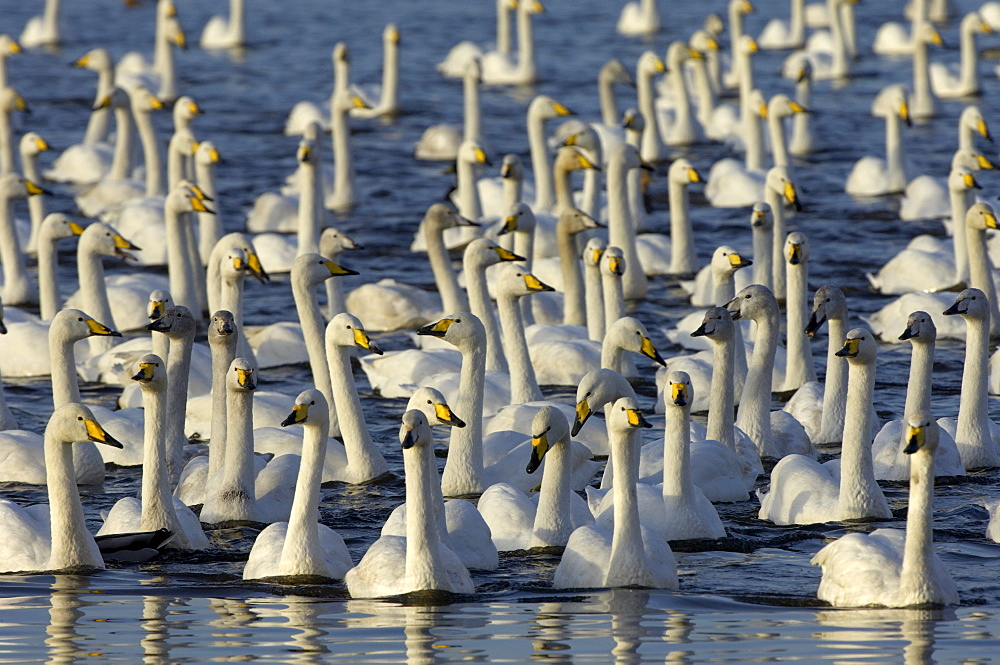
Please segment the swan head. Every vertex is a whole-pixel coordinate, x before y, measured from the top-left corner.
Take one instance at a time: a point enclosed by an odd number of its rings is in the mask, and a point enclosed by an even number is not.
[[[626,350],[641,354],[653,360],[664,368],[668,365],[658,352],[651,340],[647,328],[635,317],[624,316],[612,323],[607,332],[607,338]]]
[[[705,336],[720,342],[730,341],[733,337],[734,326],[732,317],[728,310],[723,307],[712,307],[707,310],[699,327],[690,334],[693,337]]]
[[[731,315],[733,320],[755,320],[759,318],[772,317],[777,320],[778,312],[778,303],[770,288],[762,285],[752,284],[743,289],[725,306]]]
[[[524,261],[524,258],[502,247],[493,241],[486,238],[477,238],[468,244],[464,253],[463,264],[467,273],[475,269],[497,264],[506,261]]]
[[[196,163],[202,165],[209,165],[219,163],[222,159],[219,151],[213,142],[206,140],[198,143],[194,153]]]
[[[84,68],[99,72],[109,70],[112,66],[112,60],[107,50],[103,48],[96,48],[91,50],[70,64],[75,67]]]
[[[915,311],[908,316],[906,328],[900,335],[898,339],[915,341],[916,340],[923,343],[933,344],[936,339],[936,327],[931,316],[927,313],[923,311]]]
[[[938,447],[940,431],[939,426],[933,418],[923,413],[918,412],[911,415],[907,418],[905,440],[906,444],[903,450],[905,454],[913,454],[921,450],[926,450],[932,453]]]
[[[77,222],[72,220],[66,215],[62,213],[50,213],[43,219],[40,233],[40,237],[54,240],[82,235],[84,230],[84,226]]]
[[[457,157],[458,162],[469,164],[490,166],[491,164],[486,152],[482,145],[479,141],[473,139],[471,140],[467,139],[462,141],[459,147]]]
[[[768,116],[768,107],[766,98],[762,90],[755,88],[750,91],[748,99],[748,105],[751,113],[766,119]]]
[[[124,89],[120,87],[115,87],[110,93],[97,101],[93,110],[110,108],[113,109],[128,109],[131,105],[131,98],[128,92]],[[3,92],[0,90],[0,100],[3,96]],[[3,108],[2,104],[0,104],[0,108]]]
[[[5,57],[9,55],[14,55],[22,53],[22,48],[18,42],[13,38],[6,34],[0,34],[0,57]]]
[[[498,235],[504,235],[512,232],[519,231],[527,233],[532,233],[536,225],[536,218],[530,206],[523,202],[518,202],[511,207],[507,215],[503,218],[500,228],[497,232]]]
[[[509,296],[518,297],[546,291],[554,291],[553,287],[545,284],[521,265],[515,264],[504,264],[499,270],[497,277],[497,286],[498,296]]]
[[[356,242],[341,231],[333,227],[327,227],[322,232],[320,238],[320,252],[322,256],[335,257],[345,250],[354,250],[365,249],[362,245]]]
[[[634,391],[626,379],[619,373],[613,370],[601,368],[590,372],[584,376],[577,388],[576,399],[576,416],[571,431],[572,436],[576,436],[582,427],[593,413],[594,408],[599,408],[621,397],[635,397]]]
[[[7,199],[19,199],[41,194],[52,194],[49,191],[41,187],[32,181],[22,178],[17,172],[12,172],[6,174],[0,175],[0,197]]]
[[[736,46],[736,54],[749,57],[759,52],[760,49],[758,43],[751,36],[744,34],[738,40]]]
[[[600,139],[592,126],[577,119],[570,119],[560,124],[554,134],[554,138],[563,146],[569,146],[578,148],[594,156],[596,160],[600,162],[601,148]],[[590,161],[582,154],[583,159],[577,168],[590,168],[600,170],[596,165],[584,163]]]
[[[877,356],[877,346],[872,332],[864,328],[856,328],[848,332],[842,348],[834,354],[839,357],[843,357],[853,364],[874,364]]]
[[[546,405],[537,411],[531,422],[532,442],[532,447],[530,459],[526,467],[526,472],[532,474],[538,469],[544,457],[553,445],[569,440],[569,425],[563,412],[558,408],[551,405]]]
[[[147,312],[149,320],[155,320],[161,318],[167,309],[173,304],[171,296],[169,292],[165,290],[158,289],[151,292],[147,304]]]
[[[478,85],[482,83],[482,68],[480,59],[477,55],[476,57],[471,57],[467,63],[464,72],[464,83],[467,85]]]
[[[53,412],[46,427],[46,438],[53,437],[60,443],[70,444],[77,441],[91,441],[120,449],[124,446],[102,428],[90,409],[80,403],[71,403],[60,407]]]
[[[134,114],[137,115],[143,113],[147,114],[155,110],[161,110],[165,108],[164,103],[151,92],[145,88],[140,87],[133,90],[129,93],[131,106]]]
[[[909,102],[910,94],[908,88],[901,84],[892,84],[881,89],[874,99],[871,106],[871,115],[879,117],[897,116],[909,125],[911,121],[909,109]]]
[[[609,430],[626,431],[641,428],[651,428],[652,424],[646,420],[639,408],[637,400],[632,397],[622,397],[613,404],[607,419]]]
[[[454,314],[422,327],[416,331],[418,335],[427,335],[440,338],[460,348],[476,342],[485,343],[486,334],[485,328],[480,319],[473,314],[466,312]]]
[[[280,423],[281,427],[285,427],[295,424],[300,424],[310,421],[310,415],[312,421],[327,421],[329,417],[329,409],[327,401],[321,392],[316,389],[309,389],[300,393],[295,400],[290,414]]]
[[[703,23],[704,30],[711,36],[716,38],[722,34],[725,30],[725,23],[722,17],[717,13],[714,12],[707,15]]]
[[[503,156],[500,173],[500,178],[519,181],[523,181],[524,177],[524,171],[522,162],[519,156],[513,153],[509,153]]]
[[[135,366],[136,372],[132,377],[132,380],[139,382],[142,388],[164,389],[166,385],[166,367],[164,362],[157,354],[146,354],[137,361]]]
[[[690,184],[704,182],[701,175],[691,164],[686,158],[678,158],[673,161],[670,166],[668,172],[668,179],[673,183],[686,186]]]
[[[177,19],[175,15],[164,21],[164,36],[168,43],[172,44],[182,49],[187,49],[187,43],[186,36],[180,23]]]
[[[599,270],[601,259],[605,250],[606,245],[603,239],[598,237],[593,237],[587,242],[582,255],[585,267],[591,269]]]
[[[689,39],[689,44],[690,48],[698,52],[702,57],[709,52],[719,50],[719,45],[715,38],[705,29],[699,29],[694,31]]]
[[[527,15],[542,13],[544,12],[544,6],[539,0],[518,0],[516,3],[516,10]]]
[[[604,252],[601,261],[601,269],[602,275],[620,277],[625,274],[626,264],[623,252],[619,247],[613,246],[608,246]]]
[[[387,45],[397,45],[401,43],[400,33],[395,23],[388,23],[383,30],[383,42]]]
[[[371,340],[359,319],[348,313],[342,312],[334,317],[327,326],[326,335],[326,342],[328,346],[332,344],[338,346],[350,347],[354,346],[368,350],[378,355],[383,353],[379,346]]]
[[[769,204],[765,202],[758,202],[753,205],[750,222],[753,230],[770,230],[773,226],[773,220],[771,217],[771,209]]]
[[[744,257],[740,252],[728,245],[724,245],[716,248],[712,255],[711,266],[713,273],[724,277],[730,275],[743,268],[752,265],[752,261]]]
[[[784,118],[795,114],[806,113],[807,109],[793,100],[786,94],[781,93],[773,96],[768,102],[766,108],[766,117]]]
[[[765,184],[766,188],[778,195],[783,201],[794,206],[797,210],[801,210],[802,206],[798,196],[797,189],[786,167],[776,166],[768,170],[765,180]]]
[[[37,132],[27,132],[21,139],[19,145],[20,153],[25,156],[32,157],[36,156],[42,152],[50,149],[49,145]]]
[[[601,80],[611,84],[620,84],[634,87],[635,83],[629,71],[619,59],[613,58],[605,63],[602,67],[599,75]]]
[[[183,96],[176,100],[173,110],[173,117],[175,125],[185,125],[204,112],[191,96]]]
[[[301,279],[310,286],[314,286],[334,277],[360,274],[358,272],[344,267],[316,253],[305,253],[299,255],[293,263],[291,274],[293,280]]]
[[[176,305],[167,309],[161,317],[146,326],[146,330],[164,333],[169,337],[175,339],[193,339],[196,331],[196,322],[189,309],[183,306]]]
[[[914,42],[915,46],[919,45],[921,46],[932,45],[940,47],[944,47],[944,42],[940,34],[930,21],[921,21],[916,27],[914,31]]]
[[[635,137],[639,137],[645,129],[645,119],[637,109],[629,108],[624,111],[622,119],[622,126],[626,132],[626,136],[633,134]]]
[[[213,315],[208,328],[208,335],[210,343],[217,338],[232,338],[237,332],[237,328],[234,315],[229,310],[218,310]]]
[[[993,170],[998,167],[988,158],[984,154],[973,148],[959,148],[954,152],[951,164],[952,171],[958,167],[963,167],[971,171],[988,170]]]
[[[812,339],[827,320],[834,319],[846,321],[848,314],[846,298],[840,288],[830,285],[824,285],[819,288],[814,296],[812,311],[804,333]]]
[[[809,243],[806,235],[798,231],[787,234],[784,249],[784,255],[787,261],[791,265],[803,265],[807,263],[809,256]]]
[[[120,333],[98,322],[82,311],[75,309],[63,309],[54,316],[50,328],[50,336],[54,335],[58,338],[71,341],[78,341],[93,336],[103,336],[122,337]]]
[[[416,446],[429,445],[433,445],[433,441],[431,429],[427,419],[423,412],[419,410],[413,409],[407,411],[403,414],[401,427],[399,433],[399,438],[402,449],[407,450],[414,448]]]
[[[559,217],[556,222],[556,232],[557,236],[564,233],[571,236],[590,229],[602,228],[602,225],[595,219],[578,208],[567,208],[561,212]]]
[[[456,208],[444,202],[436,202],[429,206],[424,216],[423,223],[426,229],[442,230],[459,226],[479,226],[476,223],[460,215]]]
[[[995,213],[992,207],[988,203],[980,202],[970,206],[966,214],[966,227],[978,230],[993,229],[998,228],[998,221]]]
[[[685,372],[676,370],[670,372],[667,377],[667,382],[664,391],[664,400],[667,407],[672,405],[682,407],[689,411],[694,398],[693,389],[689,375]]]
[[[963,166],[956,166],[949,171],[948,182],[948,186],[950,191],[958,193],[963,193],[975,189],[982,189],[975,177],[973,171]],[[967,224],[969,221],[968,214],[966,218]]]
[[[332,61],[335,67],[339,65],[349,65],[350,59],[348,49],[345,42],[337,42],[334,46],[331,53]]]
[[[666,71],[665,65],[658,55],[653,50],[646,50],[638,57],[636,68],[636,77],[638,81],[651,79],[653,77],[663,73]]]
[[[961,292],[954,303],[949,308],[942,313],[946,315],[960,315],[964,318],[978,320],[989,320],[990,314],[990,306],[987,298],[984,292],[975,288],[968,288]]]
[[[466,423],[453,413],[443,394],[433,387],[426,386],[420,388],[411,395],[405,410],[417,409],[423,412],[431,425],[447,425],[455,427],[465,427]]]
[[[28,106],[24,98],[20,95],[16,89],[8,86],[4,88],[0,89],[0,110],[4,111],[8,113],[15,111],[29,112]]]
[[[296,157],[299,163],[315,165],[317,162],[317,154],[315,148],[315,141],[304,137],[300,142],[297,150]]]
[[[670,43],[666,51],[664,59],[668,70],[675,71],[683,67],[683,63],[693,58],[698,58],[702,57],[700,52],[693,50],[686,42],[678,40]]]
[[[975,105],[969,105],[963,111],[960,116],[960,126],[969,129],[978,133],[984,138],[992,142],[992,138],[986,121],[979,107]]]
[[[542,121],[553,118],[574,115],[574,113],[565,106],[546,95],[538,95],[530,102],[527,114],[530,119],[537,121]]]
[[[240,357],[236,357],[231,363],[227,375],[227,390],[231,392],[251,392],[255,390],[257,386],[256,370],[250,360]]]

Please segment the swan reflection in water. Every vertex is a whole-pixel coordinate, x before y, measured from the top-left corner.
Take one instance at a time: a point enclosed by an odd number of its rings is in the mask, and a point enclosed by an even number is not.
[[[901,639],[905,644],[903,648],[903,662],[907,665],[925,665],[934,663],[935,631],[948,622],[956,621],[958,617],[953,609],[892,609],[879,608],[875,609],[840,610],[816,612],[817,623],[832,630],[816,632],[820,642],[818,646],[835,649],[838,655],[850,659],[851,650],[855,650],[859,658],[870,659],[894,659],[898,651],[898,644]],[[884,644],[883,653],[873,653],[873,648],[879,643]],[[985,634],[968,634],[969,639],[984,638]],[[824,641],[833,643],[827,646]]]

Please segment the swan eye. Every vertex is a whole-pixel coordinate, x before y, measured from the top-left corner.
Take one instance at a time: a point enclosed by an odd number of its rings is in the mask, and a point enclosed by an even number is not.
[[[347,329],[351,329],[351,324],[350,326],[349,324],[344,327]]]
[[[746,299],[750,299],[752,295],[748,294],[746,295],[745,296]]]
[[[314,400],[310,402],[310,405],[315,405],[315,401]]]
[[[81,316],[80,318],[79,316],[78,321],[82,321],[84,320]]]
[[[82,416],[78,416],[78,421],[82,421],[83,419],[83,417]]]
[[[428,404],[432,404],[432,400],[429,400],[428,398],[427,403]]]
[[[461,323],[462,321],[461,319],[457,319],[456,318],[455,323]]]

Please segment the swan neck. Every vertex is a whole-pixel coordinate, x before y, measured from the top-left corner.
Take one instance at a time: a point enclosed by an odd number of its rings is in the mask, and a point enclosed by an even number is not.
[[[333,106],[331,119],[333,152],[335,166],[333,198],[338,201],[353,201],[354,185],[354,171],[349,148],[349,137],[350,131],[347,111]]]
[[[425,224],[425,240],[428,257],[437,288],[442,298],[443,310],[447,312],[456,312],[467,311],[469,307],[466,295],[460,288],[449,257],[443,238],[443,229],[431,224]]]
[[[519,79],[526,83],[534,82],[535,74],[533,27],[531,15],[527,12],[519,10],[517,14],[518,46],[518,61]]]
[[[245,11],[244,0],[230,0],[229,15],[229,20],[227,26],[231,45],[238,46],[244,44],[245,38]]]
[[[918,590],[926,588],[928,571],[933,569],[933,526],[932,521],[934,476],[933,472],[934,452],[929,450],[919,450],[910,457],[910,480],[903,559],[900,575],[900,590]],[[933,602],[933,597],[927,597],[925,602]]]
[[[619,115],[612,82],[603,69],[599,75],[598,84],[598,88],[602,120],[603,124],[610,127],[615,127],[618,123]]]
[[[463,82],[464,116],[464,140],[477,141],[481,140],[482,136],[481,127],[481,109],[479,83],[476,77],[470,76],[466,76]]]
[[[224,225],[215,183],[214,165],[208,163],[204,164],[196,163],[196,180],[199,186],[207,196],[213,200],[213,206],[214,214],[204,213],[198,213],[198,253],[202,264],[208,264],[213,249],[218,241],[222,238]],[[212,313],[216,310],[208,310]]]
[[[322,551],[319,539],[319,504],[324,458],[326,451],[326,441],[329,425],[324,418],[318,418],[315,422],[310,420],[304,424],[301,461],[288,522],[288,526],[278,570],[283,573],[292,574],[304,564],[307,569],[314,569],[320,558],[317,554]],[[307,561],[299,561],[304,555]]]
[[[533,175],[535,180],[535,194],[536,198],[534,208],[536,213],[546,212],[552,209],[554,202],[551,159],[545,140],[544,120],[529,112],[527,124]]]
[[[796,265],[786,262],[787,296],[786,304],[787,320],[787,358],[785,384],[783,388],[786,391],[795,389],[807,382],[816,381],[816,373],[809,340],[804,331],[808,322],[808,263],[803,261]]]
[[[990,439],[990,431],[986,397],[988,390],[988,384],[989,324],[982,320],[967,318],[966,353],[963,371],[957,429],[955,439],[959,443],[971,442]]]
[[[844,427],[841,462],[841,478],[837,512],[838,519],[849,519],[870,516],[887,516],[888,507],[875,479],[872,458],[872,407],[874,396],[875,370],[874,364],[849,363],[849,375],[847,399],[847,416]]]
[[[43,231],[38,243],[38,254],[37,261],[39,292],[40,318],[44,321],[50,321],[61,308],[61,301],[58,290],[58,283],[56,263],[57,259],[57,247],[58,239],[46,235]]]
[[[233,335],[214,339],[210,345],[212,360],[212,409],[211,436],[209,446],[208,478],[213,477],[226,458],[227,425],[227,397],[226,374],[236,356],[237,340]]]
[[[978,66],[978,54],[976,48],[976,36],[973,28],[961,30],[960,47],[960,82],[962,89],[972,94],[978,93],[979,89]]]
[[[596,265],[592,266],[588,264],[585,268],[585,287],[586,323],[588,330],[588,338],[593,341],[600,342],[604,339],[605,331],[603,289],[600,271]]]
[[[901,122],[898,115],[891,113],[886,117],[886,131],[885,142],[886,158],[890,189],[894,192],[905,190],[907,181],[905,173],[905,154],[904,147],[901,137]]]
[[[301,274],[293,273],[292,280],[293,296],[302,331],[314,384],[327,401],[329,416],[329,423],[337,423],[336,412],[330,372],[324,340],[324,321],[319,306],[314,286]],[[328,281],[339,279],[335,277]]]
[[[755,226],[752,230],[753,252],[753,281],[769,288],[773,287],[772,267],[773,263],[773,230]]]
[[[669,272],[673,274],[689,274],[697,271],[697,259],[689,214],[689,205],[688,188],[686,184],[678,182],[671,182],[669,186],[669,202],[671,237],[671,260]]]
[[[639,431],[633,430],[626,432],[615,432],[612,445],[614,508],[615,516],[606,586],[619,586],[630,585],[651,586],[652,576],[641,535],[637,495]],[[631,579],[623,582],[620,577],[627,574]]]
[[[128,108],[117,108],[114,113],[116,121],[116,134],[114,152],[110,169],[107,178],[113,182],[128,179],[131,157],[134,131],[132,115]],[[4,118],[5,114],[0,114],[0,119]]]
[[[667,404],[666,409],[666,422],[663,445],[663,459],[672,462],[664,465],[662,492],[665,500],[669,497],[694,499],[695,490],[691,472],[690,447],[690,429],[689,414],[685,408]]]
[[[194,271],[193,258],[188,251],[184,226],[190,223],[168,199],[164,207],[164,216],[167,239],[167,255],[169,286],[170,292],[175,304],[186,307],[193,312],[200,312],[197,293],[193,278]]]
[[[141,506],[140,531],[154,531],[161,528],[176,530],[178,526],[166,465],[167,452],[164,426],[167,397],[166,391],[161,387],[143,385],[144,430]]]
[[[486,364],[486,338],[478,337],[464,343],[459,349],[462,354],[462,364],[460,374],[459,395],[455,410],[461,414],[470,414],[466,418],[466,428],[451,428],[448,457],[442,476],[442,490],[445,495],[451,496],[480,493],[488,487],[484,477],[482,416],[484,399]]]
[[[50,512],[51,546],[50,558],[46,568],[56,570],[74,567],[105,567],[93,539],[86,528],[84,513],[76,483],[71,443],[61,441],[54,435],[46,432],[43,442]]]
[[[773,441],[770,425],[770,407],[772,387],[772,374],[779,332],[777,312],[770,310],[753,319],[757,325],[756,337],[747,375],[739,405],[736,423],[750,438],[756,442],[761,456],[777,456],[772,449]]]
[[[910,370],[908,380],[906,398],[904,409],[904,424],[910,415],[917,413],[930,413],[931,385],[935,345],[931,343],[924,343],[913,339]]]
[[[509,54],[511,50],[511,30],[510,13],[504,0],[498,0],[496,4],[496,14],[497,32],[496,43],[497,51],[502,54]]]
[[[172,484],[176,484],[183,467],[183,450],[188,442],[185,431],[185,423],[188,387],[193,347],[193,336],[188,337],[171,337],[167,365],[168,386],[167,391],[167,424],[166,428],[167,446],[167,471]]]
[[[161,160],[157,137],[150,113],[146,112],[136,114],[135,120],[144,154],[146,173],[146,197],[163,196],[164,188]]]
[[[585,305],[583,278],[581,270],[578,247],[575,234],[571,234],[557,224],[556,233],[557,244],[563,280],[564,295],[563,306],[563,325],[584,325],[585,307],[589,307],[589,303]]]
[[[715,341],[713,337],[713,369],[710,387],[710,401],[707,428],[707,438],[720,441],[733,451],[737,453],[734,429],[734,377],[736,349],[732,339]]]
[[[318,215],[317,178],[317,169],[315,163],[307,161],[300,164],[299,182],[301,183],[298,206],[298,227],[297,232],[298,254],[309,253],[319,253],[320,220]]]
[[[508,364],[503,350],[501,337],[493,305],[489,295],[485,274],[485,269],[482,265],[470,265],[465,270],[467,291],[472,311],[481,321],[486,330],[487,371],[508,372]]]
[[[786,140],[783,117],[779,114],[771,113],[768,118],[768,126],[771,142],[772,155],[775,166],[789,168],[789,159]]]
[[[4,282],[2,288],[4,301],[9,305],[28,304],[33,300],[32,293],[34,289],[27,270],[25,258],[12,216],[12,202],[10,198],[0,197],[0,260],[3,264],[3,270]]]
[[[482,218],[482,208],[477,186],[476,165],[471,162],[459,159],[457,169],[457,181],[459,209],[460,214],[467,219],[476,220]]]
[[[520,404],[542,399],[542,394],[538,386],[533,366],[531,362],[524,332],[524,327],[519,298],[508,294],[500,294],[497,304],[499,311],[505,354],[509,361],[511,404]]]
[[[842,348],[842,342],[846,337],[846,318],[839,318],[828,319],[828,342],[826,368],[824,383],[823,412],[821,423],[821,437],[819,443],[829,443],[841,441],[843,437],[844,425],[846,414],[848,370],[848,362],[835,354]]]
[[[351,475],[359,479],[358,482],[375,478],[387,472],[388,468],[383,457],[376,447],[366,424],[354,378],[351,369],[351,349],[332,342],[328,336],[326,347],[334,404]]]
[[[620,154],[610,156],[608,163],[608,172],[606,181],[608,206],[608,244],[621,248],[625,262],[625,272],[622,278],[625,297],[629,299],[641,299],[646,296],[648,285],[638,253],[635,234],[635,224],[629,209],[628,202],[627,170]],[[606,318],[606,324],[610,325],[615,319]]]
[[[571,474],[569,440],[565,439],[558,442],[546,455],[545,465],[533,528],[531,547],[554,545],[565,545],[572,530],[571,515]]]
[[[619,319],[625,315],[625,303],[622,278],[617,275],[607,274],[603,274],[602,278],[605,312],[606,332],[610,330],[612,325]],[[611,367],[617,371],[621,370],[616,367]]]
[[[105,284],[105,277],[101,255],[87,249],[87,247],[82,243],[78,245],[77,258],[78,274],[84,311],[103,324],[115,329],[117,328],[113,319]],[[103,338],[107,342],[111,342],[111,338]],[[92,343],[96,339],[91,337]],[[99,337],[96,341],[102,341]]]
[[[969,273],[971,286],[982,290],[986,295],[990,311],[990,321],[989,330],[994,335],[1000,327],[1000,312],[997,301],[997,291],[993,279],[994,269],[987,248],[985,230],[963,225],[966,238],[966,249],[968,256],[967,269]],[[962,229],[956,228],[953,235],[962,234]]]
[[[408,589],[432,589],[438,586],[438,571],[441,565],[440,539],[437,530],[431,490],[431,471],[424,462],[424,455],[420,449],[404,451],[404,465],[406,481],[406,547],[405,570]]]
[[[784,244],[787,234],[787,229],[783,195],[768,187],[765,196],[766,201],[771,207],[773,223],[772,230],[772,279],[774,296],[780,301],[786,297],[786,279],[783,255]]]
[[[256,499],[255,476],[255,466],[253,458],[254,443],[252,429],[253,405],[253,393],[228,389],[227,394],[227,429],[225,455],[225,461],[222,469],[223,479],[216,492],[219,500],[230,504],[233,510],[225,512],[224,519],[241,520],[253,519]]]

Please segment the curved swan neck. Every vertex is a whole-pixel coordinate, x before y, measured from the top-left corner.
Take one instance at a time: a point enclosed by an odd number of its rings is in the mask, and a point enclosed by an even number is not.
[[[598,88],[602,121],[603,124],[610,127],[614,127],[618,122],[619,116],[616,99],[615,99],[613,82],[609,74],[603,68],[599,74],[598,83]]]
[[[466,265],[465,271],[467,291],[469,298],[471,310],[481,321],[486,330],[486,346],[487,362],[486,369],[493,371],[508,372],[508,364],[503,350],[500,332],[488,290],[483,265]]]
[[[707,428],[707,438],[720,441],[733,451],[737,452],[736,448],[734,426],[734,373],[736,349],[732,339],[722,340],[713,340],[713,369],[710,387],[710,401]]]
[[[462,353],[462,363],[460,375],[459,396],[456,406],[457,413],[468,414],[466,428],[451,428],[448,457],[441,479],[443,493],[448,496],[480,493],[488,486],[482,474],[484,470],[482,438],[482,417],[484,397],[486,366],[486,338],[478,338],[458,348]]]
[[[305,343],[314,385],[322,393],[328,404],[328,422],[332,425],[330,433],[337,429],[338,423],[331,381],[331,375],[327,358],[324,336],[325,325],[318,303],[315,291],[315,285],[310,283],[303,275],[293,273],[292,286],[293,296]]]
[[[789,159],[784,126],[784,118],[781,114],[773,113],[768,114],[768,127],[771,143],[772,156],[774,165],[789,168]]]
[[[111,165],[107,178],[112,181],[125,180],[129,175],[134,131],[132,113],[127,107],[116,108],[114,112],[116,123],[116,133],[114,151]],[[0,119],[5,117],[0,113]]]
[[[105,284],[105,277],[101,255],[91,251],[82,242],[78,244],[77,259],[78,276],[84,311],[90,314],[97,320],[113,329],[117,328],[113,318]],[[108,350],[116,344],[115,338],[102,336],[89,338],[89,347],[94,354]]]
[[[304,424],[301,460],[284,543],[279,563],[279,571],[290,575],[301,569],[314,570],[320,567],[322,550],[319,540],[319,503],[324,459],[326,452],[326,438],[329,426],[323,417],[316,421],[308,420]]]
[[[770,409],[772,381],[772,374],[779,333],[777,308],[753,319],[757,325],[755,342],[742,395],[740,400],[736,423],[750,438],[756,442],[761,456],[776,456],[773,447],[773,437],[770,426]]]
[[[972,227],[963,224],[966,238],[966,249],[968,256],[968,269],[970,276],[970,285],[983,291],[986,295],[990,310],[990,323],[989,328],[991,335],[1000,334],[1000,309],[998,311],[997,292],[993,277],[994,271],[990,257],[987,250],[985,230]],[[955,227],[955,234],[961,233],[962,229]]]
[[[669,202],[671,237],[671,258],[669,272],[673,274],[691,274],[697,270],[697,259],[689,214],[688,188],[685,183],[675,182],[670,182],[669,189]]]
[[[327,340],[326,347],[334,404],[348,462],[352,474],[365,480],[371,480],[387,472],[388,467],[373,441],[365,420],[350,364],[351,354],[350,349]]]
[[[455,274],[452,268],[451,261],[443,240],[443,230],[431,224],[425,224],[425,239],[428,257],[438,290],[442,299],[443,310],[447,312],[455,312],[466,311],[470,308],[465,294],[460,288]]]
[[[71,444],[60,441],[47,431],[43,441],[50,513],[51,551],[47,568],[55,570],[76,567],[90,567],[103,568],[104,564],[92,537],[86,529],[84,513],[76,483]]]
[[[64,338],[53,334],[50,329],[49,342],[49,350],[52,363],[51,375],[53,407],[57,409],[69,403],[80,403],[81,399],[76,372],[76,367],[74,349],[74,340]]]
[[[542,394],[538,386],[524,333],[524,326],[518,297],[506,294],[500,294],[497,303],[499,310],[505,353],[509,360],[510,374],[511,404],[520,404],[543,399]]]
[[[91,146],[108,140],[109,128],[112,112],[107,108],[95,108],[91,112],[88,123],[82,143]],[[98,82],[94,106],[99,106],[100,102],[110,95],[113,89],[114,72],[110,66],[102,69],[98,72]]]
[[[637,76],[637,106],[643,118],[645,127],[642,133],[641,146],[640,152],[642,159],[648,162],[656,162],[662,158],[662,142],[656,117],[655,104],[655,94],[652,74],[640,72]]]
[[[546,455],[545,465],[534,523],[530,547],[565,544],[572,530],[572,524],[570,519],[571,505],[571,476],[569,440],[565,439],[557,442]]]

